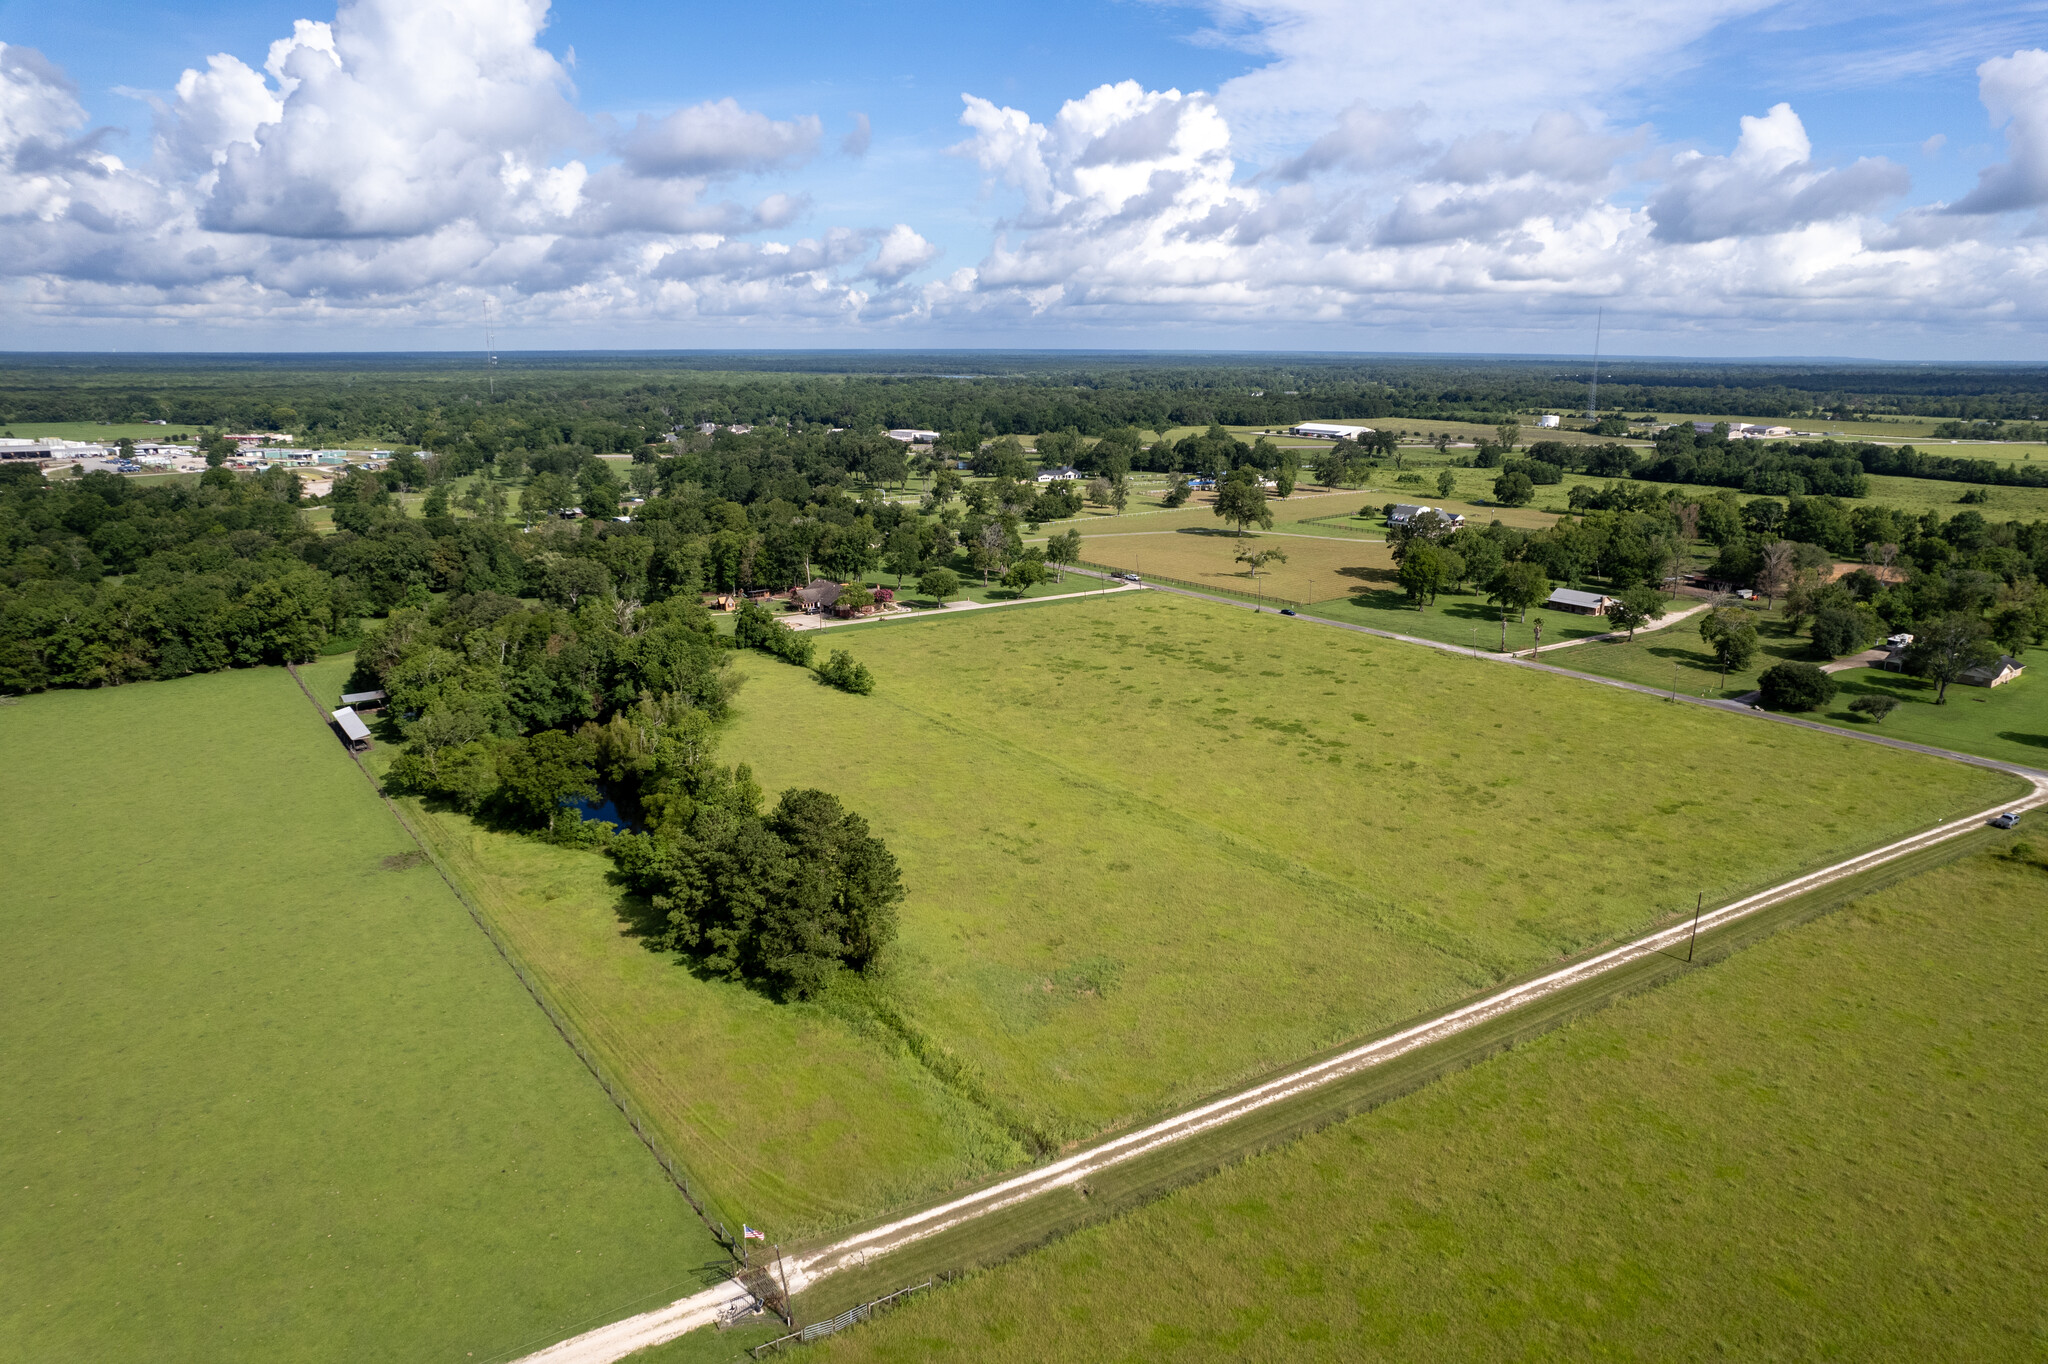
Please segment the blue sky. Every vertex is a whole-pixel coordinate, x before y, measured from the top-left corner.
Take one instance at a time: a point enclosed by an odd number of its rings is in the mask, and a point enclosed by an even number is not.
[[[0,318],[22,348],[465,347],[488,306],[510,346],[1106,346],[1562,352],[1582,351],[1589,316],[1604,308],[1617,352],[2036,359],[2048,306],[2048,11],[2037,5],[1878,2],[1855,7],[1757,0],[1470,0],[1455,8],[1333,0],[1232,0],[1228,3],[689,5],[523,0],[354,0],[337,8],[233,1],[205,6],[0,1],[0,211],[19,246],[0,267]]]

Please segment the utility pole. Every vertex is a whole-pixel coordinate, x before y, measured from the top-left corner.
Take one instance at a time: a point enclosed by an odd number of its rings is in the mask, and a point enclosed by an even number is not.
[[[1593,357],[1587,417],[1589,421],[1597,422],[1597,373],[1604,322],[1604,307],[1601,307],[1596,319],[1596,344]]]
[[[793,1309],[779,1242],[775,1247],[778,1274],[781,1280],[783,1291],[784,1321],[788,1326],[794,1327]]]
[[[1703,905],[1703,891],[1696,902],[1696,911],[1688,946],[1687,962],[1690,963],[1693,959],[1694,945],[1696,943],[1697,927]]]

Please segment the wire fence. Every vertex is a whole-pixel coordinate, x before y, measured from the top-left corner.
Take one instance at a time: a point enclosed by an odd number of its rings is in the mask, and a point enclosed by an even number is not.
[[[920,1283],[852,1308],[827,1321],[815,1323],[752,1348],[749,1353],[757,1360],[788,1345],[807,1343],[836,1333],[858,1322],[867,1320],[878,1310],[908,1295],[930,1287],[932,1280]]]
[[[621,1084],[617,1083],[582,1041],[566,1016],[549,999],[518,954],[473,901],[430,844],[389,797],[363,761],[362,755],[349,750],[350,757],[399,825],[420,850],[514,974],[572,1052],[586,1067],[673,1184],[729,1255],[733,1250],[733,1239],[697,1190],[693,1189],[683,1166],[666,1148],[654,1126],[644,1118]],[[329,716],[294,666],[286,667],[324,722]]]
[[[1276,606],[1299,607],[1310,604],[1305,601],[1186,580],[1154,573],[1142,574],[1144,582],[1165,584],[1201,592],[1227,596]],[[1086,560],[1076,560],[1072,566],[1108,573],[1120,573],[1134,571],[1126,566],[1105,564]]]

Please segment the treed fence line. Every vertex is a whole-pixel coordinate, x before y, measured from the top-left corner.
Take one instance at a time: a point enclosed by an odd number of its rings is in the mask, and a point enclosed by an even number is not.
[[[1310,605],[1308,602],[1211,584],[1204,584],[1160,574],[1143,574],[1143,581],[1163,583],[1200,592],[1226,594],[1254,601],[1284,606],[1299,607]],[[1130,568],[1082,559],[1077,559],[1067,566],[1110,574],[1137,571]]]
[[[572,1025],[545,994],[515,951],[474,903],[429,844],[383,790],[358,753],[346,750],[370,787],[487,938],[571,1051],[585,1066],[666,1175],[720,1245],[735,1259],[733,1239],[693,1190],[683,1166],[665,1148],[652,1124],[644,1120],[622,1086],[614,1082],[592,1052],[583,1045]],[[325,723],[329,716],[293,665],[288,662],[286,668]]]
[[[931,1279],[851,1308],[828,1321],[815,1323],[752,1348],[748,1353],[757,1361],[766,1353],[773,1353],[792,1343],[802,1344],[834,1334],[858,1322],[869,1319],[876,1311],[908,1295],[933,1286]]]

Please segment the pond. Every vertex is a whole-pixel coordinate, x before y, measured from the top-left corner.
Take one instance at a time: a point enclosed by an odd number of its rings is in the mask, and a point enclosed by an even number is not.
[[[622,813],[615,799],[600,786],[594,797],[574,799],[565,802],[564,808],[576,811],[583,820],[607,824],[621,832],[637,832],[637,826]]]

